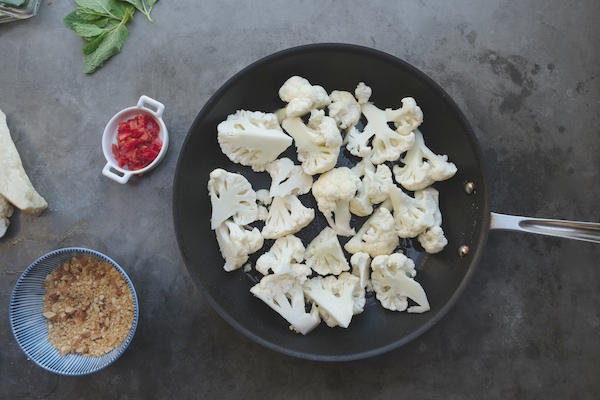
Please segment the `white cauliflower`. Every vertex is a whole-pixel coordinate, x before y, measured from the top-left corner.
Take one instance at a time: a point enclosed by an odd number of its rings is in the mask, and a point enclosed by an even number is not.
[[[305,256],[305,261],[306,265],[319,274],[324,275],[333,274],[338,276],[341,272],[351,270],[335,231],[329,227],[325,227],[306,247]]]
[[[255,227],[241,226],[230,220],[225,220],[215,231],[217,240],[222,257],[225,259],[224,269],[229,272],[238,269],[248,260],[249,256],[259,250],[264,245],[264,239],[259,230]]]
[[[267,206],[271,204],[272,198],[271,198],[269,189],[258,189],[260,190],[256,190],[257,205],[262,206]]]
[[[426,146],[422,133],[418,129],[414,131],[415,138],[415,142],[412,148],[407,151],[405,155],[401,160],[404,166],[395,165],[393,168],[394,176],[397,182],[405,188],[412,191],[423,189],[438,181],[442,181],[451,178],[457,172],[457,168],[455,164],[448,161],[447,155],[437,155]]]
[[[10,224],[9,218],[13,215],[14,209],[11,203],[10,203],[0,194],[0,238],[4,236]]]
[[[212,207],[211,224],[211,229],[215,229],[223,223],[227,218],[233,217],[233,221],[240,225],[244,225],[249,224],[257,220],[258,214],[258,209],[256,193],[249,182],[243,175],[235,173],[229,172],[223,169],[217,168],[211,172],[208,184],[208,188]]]
[[[439,207],[439,194],[438,190],[432,187],[429,187],[424,189],[415,191],[414,194],[414,198],[418,201],[426,202],[430,207],[433,218],[433,225],[441,226],[442,222],[442,216],[441,211]]]
[[[347,132],[345,140],[346,148],[352,155],[363,158],[369,158],[372,153],[372,147],[370,146],[370,142],[372,138],[375,133],[375,129],[364,130],[360,131],[356,126],[352,126]]]
[[[271,199],[270,194],[268,189],[260,189],[256,191],[257,203],[258,209],[256,221],[265,221],[268,216],[268,210],[267,206],[271,203]]]
[[[411,130],[407,132],[409,115],[417,119],[418,115],[416,110],[421,111],[415,103],[416,108],[412,107],[412,102],[406,98],[402,100],[403,106],[400,110],[406,108],[406,113],[389,109],[383,110],[370,103],[363,104],[361,108],[363,115],[367,118],[367,123],[362,132],[355,128],[351,129],[348,134],[348,142],[346,147],[351,154],[360,157],[369,157],[372,163],[376,165],[381,164],[387,161],[396,161],[400,156],[404,152],[411,148],[414,144],[415,136]],[[394,123],[397,127],[396,131],[388,126],[390,122]]]
[[[359,229],[357,233],[345,244],[344,248],[351,254],[362,253],[366,253],[373,257],[380,255],[391,254],[399,244],[399,237],[395,228],[396,222],[391,212],[386,208],[382,206],[377,209],[364,223]]]
[[[350,259],[350,263],[352,268],[351,273],[359,278],[359,284],[364,290],[368,291],[372,291],[372,285],[370,277],[371,268],[370,267],[371,258],[369,254],[361,252],[353,254]]]
[[[353,167],[352,170],[361,180],[361,184],[354,199],[350,201],[350,212],[358,216],[365,216],[370,215],[373,211],[373,205],[381,203],[389,197],[389,187],[393,185],[392,172],[388,166],[384,164],[374,166],[367,157]]]
[[[262,205],[258,205],[258,209],[256,221],[265,221],[268,217],[268,209],[267,207]]]
[[[276,160],[268,164],[266,168],[271,178],[271,183],[269,191],[270,197],[285,196],[291,194],[298,196],[309,192],[312,186],[313,180],[312,176],[305,173],[303,169],[300,165],[295,165],[291,159],[285,157]]]
[[[298,232],[309,224],[314,218],[315,214],[314,209],[304,206],[297,196],[293,195],[282,196],[277,196],[272,200],[262,233],[265,239],[274,239]]]
[[[314,175],[325,172],[333,168],[337,162],[343,140],[340,132],[334,119],[326,116],[323,110],[313,110],[306,125],[300,117],[287,118],[282,122],[282,126],[287,133],[293,137],[297,152],[298,160],[300,161],[305,172],[310,175]]]
[[[335,90],[330,95],[331,103],[328,108],[329,114],[327,114],[336,121],[340,129],[347,129],[357,125],[361,117],[361,106],[352,93],[345,91],[341,91]]]
[[[366,291],[373,292],[383,307],[392,311],[425,312],[431,308],[423,288],[415,279],[415,263],[403,253],[395,253],[402,238],[416,238],[427,253],[440,252],[448,243],[443,231],[438,191],[429,185],[447,179],[456,174],[456,166],[444,155],[437,155],[426,146],[419,128],[423,121],[423,112],[412,97],[402,98],[402,107],[381,109],[371,102],[372,89],[363,82],[358,84],[353,93],[335,89],[329,96],[325,89],[299,76],[293,76],[280,87],[279,96],[287,105],[273,114],[240,110],[218,125],[218,140],[222,150],[231,160],[259,172],[267,171],[271,179],[269,188],[255,191],[244,176],[218,168],[211,172],[208,184],[212,207],[211,228],[215,230],[226,272],[245,266],[244,271],[254,269],[264,276],[250,291],[289,322],[290,329],[306,335],[323,320],[330,327],[348,327],[354,315],[364,311]],[[318,207],[328,224],[305,246],[295,234],[314,221],[315,210],[304,205],[298,197],[311,192]],[[342,145],[354,156],[363,158],[352,169],[337,164]],[[247,260],[262,247],[266,239],[274,239],[272,246],[251,265]],[[299,165],[282,154],[293,142],[295,146]],[[357,233],[351,224],[353,215],[367,218]],[[3,211],[8,216],[0,195],[0,238],[2,235]],[[262,231],[249,225],[255,221],[265,221]],[[338,236],[351,236],[343,248]],[[400,163],[390,169],[387,162]]]
[[[397,131],[403,135],[408,135],[419,127],[423,121],[423,113],[421,109],[417,104],[414,98],[410,97],[406,97],[401,100],[402,104],[402,108],[394,109],[389,108],[385,109],[387,120],[394,123]]]
[[[324,173],[313,183],[312,193],[317,202],[318,208],[325,217],[330,227],[340,236],[349,236],[355,234],[355,230],[350,225],[351,216],[350,209],[350,202],[355,196],[361,184],[360,179],[347,167],[338,167]]]
[[[368,161],[365,161],[364,175],[363,179],[367,181],[369,188],[368,192],[370,201],[374,204],[379,204],[389,198],[389,189],[394,185],[392,177],[392,170],[387,165],[383,164],[377,165],[376,167]]]
[[[436,208],[434,212],[434,225],[417,236],[417,239],[427,253],[432,254],[440,252],[448,243],[448,241],[441,226],[442,222],[442,215],[439,206],[439,192],[434,188],[432,187],[415,192],[415,197],[419,198],[431,199],[435,202]]]
[[[284,133],[275,114],[256,111],[238,110],[235,114],[229,115],[226,120],[218,124],[217,128],[218,134],[217,138],[222,151],[231,161],[246,166],[250,166],[256,172],[264,171],[267,164],[274,160],[292,144],[292,138]]]
[[[330,327],[334,327],[339,326],[344,328],[348,327],[353,316],[360,313],[364,310],[365,298],[365,292],[360,286],[359,278],[347,272],[343,272],[338,277],[331,275],[324,277],[320,276],[306,280],[303,284],[304,293],[306,297],[316,303],[322,320]]]
[[[414,238],[435,224],[435,213],[438,208],[434,198],[431,196],[430,192],[415,192],[415,197],[412,197],[404,192],[401,188],[394,186],[389,190],[390,200],[382,204],[393,209],[393,215],[396,222],[396,230],[398,235],[402,238]]]
[[[372,272],[371,275],[371,281],[377,298],[384,308],[394,311],[402,311],[406,310],[410,313],[422,313],[428,311],[430,307],[426,294],[422,286],[413,279],[416,274],[414,262],[403,254],[399,253],[394,253],[390,255],[381,255],[374,258],[371,263]],[[413,301],[418,305],[408,307],[408,299]]]
[[[372,89],[363,82],[360,82],[357,86],[355,90],[355,96],[359,104],[364,104],[368,103],[372,94]]]
[[[443,230],[440,226],[433,226],[417,236],[417,239],[425,251],[430,254],[435,254],[440,252],[444,249],[448,242]]]
[[[286,273],[292,275],[302,282],[312,273],[311,268],[305,265],[301,264],[304,260],[305,247],[300,239],[293,235],[286,235],[276,240],[268,252],[266,252],[257,259],[255,268],[264,275],[271,274],[282,274]]]
[[[317,307],[312,303],[310,311],[306,312],[306,303],[302,285],[299,280],[288,274],[281,274],[279,275],[267,275],[262,278],[260,282],[251,288],[250,292],[270,307],[284,318],[290,324],[290,329],[305,335],[307,334],[320,324],[321,319]]]
[[[279,96],[283,102],[288,103],[285,109],[286,117],[299,117],[308,114],[314,109],[320,109],[329,105],[332,102],[323,86],[313,85],[305,78],[298,76],[292,76],[283,84],[279,90]]]

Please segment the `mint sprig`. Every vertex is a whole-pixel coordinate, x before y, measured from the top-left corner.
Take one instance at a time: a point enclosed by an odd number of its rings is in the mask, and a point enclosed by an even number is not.
[[[129,36],[127,24],[133,19],[136,9],[146,16],[150,22],[154,22],[150,15],[153,7],[158,0],[74,0],[79,7],[64,18],[64,23],[79,36],[83,38],[86,42],[82,48],[85,58],[84,72],[89,75],[103,66],[107,60],[121,51]]]
[[[155,21],[151,18],[150,14],[155,4],[158,0],[122,0],[125,1],[131,4],[138,10],[145,15],[150,22],[154,22]]]

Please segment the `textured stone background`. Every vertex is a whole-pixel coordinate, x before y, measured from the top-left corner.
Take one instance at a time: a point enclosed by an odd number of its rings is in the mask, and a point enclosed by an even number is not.
[[[43,1],[36,18],[0,25],[0,104],[32,181],[51,205],[39,219],[17,212],[7,235],[0,242],[0,398],[98,399],[169,398],[273,398],[554,399],[596,399],[600,397],[600,313],[599,245],[511,232],[492,232],[474,279],[451,312],[431,330],[404,347],[372,359],[343,363],[320,363],[290,358],[259,346],[234,330],[216,314],[191,282],[175,241],[171,208],[172,179],[182,142],[199,109],[228,78],[250,63],[276,51],[298,45],[319,42],[343,42],[370,46],[404,59],[435,79],[463,109],[484,149],[493,212],[600,222],[600,87],[598,46],[600,5],[597,1],[511,0],[338,1],[160,1],[155,8],[153,26],[140,15],[130,25],[130,37],[123,51],[92,76],[84,75],[80,41],[61,21],[75,6],[74,1]],[[9,297],[22,269],[49,250],[72,245],[89,247],[106,252],[127,268],[136,285],[142,308],[140,324],[131,347],[115,364],[91,377],[67,378],[48,373],[27,360],[12,337],[8,320]],[[167,106],[164,118],[172,137],[169,152],[159,168],[139,181],[122,186],[100,176],[105,161],[99,147],[103,126],[118,110],[134,105],[142,93],[159,100]]]

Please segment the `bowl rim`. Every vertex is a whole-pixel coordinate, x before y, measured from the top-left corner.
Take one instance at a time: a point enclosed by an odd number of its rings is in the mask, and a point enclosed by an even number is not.
[[[102,139],[102,148],[105,159],[112,169],[124,174],[141,174],[149,171],[155,167],[164,157],[168,148],[169,142],[169,136],[168,131],[162,117],[158,115],[151,110],[142,106],[136,105],[136,106],[125,108],[114,115],[107,124],[104,129]],[[144,114],[149,116],[155,120],[159,126],[159,137],[162,141],[161,149],[155,159],[145,167],[137,170],[133,170],[120,167],[112,153],[112,144],[116,135],[115,126],[118,130],[118,124],[128,119],[127,114]]]
[[[45,370],[64,376],[81,376],[91,374],[107,367],[116,361],[130,345],[136,332],[139,319],[139,301],[133,283],[122,267],[111,258],[101,252],[85,247],[65,247],[48,252],[35,260],[25,269],[15,284],[11,295],[9,309],[9,322],[14,339],[27,358]],[[30,276],[31,272],[43,261],[62,254],[84,254],[91,255],[108,262],[123,276],[130,289],[133,301],[133,322],[127,337],[113,349],[101,356],[85,356],[77,354],[68,354],[64,356],[59,356],[59,360],[71,359],[67,366],[86,364],[91,361],[92,366],[81,371],[66,371],[62,368],[48,365],[48,359],[39,352],[33,352],[21,339],[19,334],[24,330],[17,325],[15,318],[19,306],[15,303],[21,292],[22,286]],[[58,353],[57,349],[49,343],[45,324],[42,335],[36,338],[36,342],[43,338],[47,341],[50,351]],[[28,296],[38,297],[38,295],[29,293]],[[61,264],[57,263],[52,270]]]

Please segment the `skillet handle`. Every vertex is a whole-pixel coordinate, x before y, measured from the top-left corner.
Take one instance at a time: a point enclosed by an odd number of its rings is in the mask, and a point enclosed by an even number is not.
[[[491,217],[490,229],[518,231],[577,240],[600,243],[600,223],[584,222],[549,219],[533,218],[501,214],[492,212]]]

